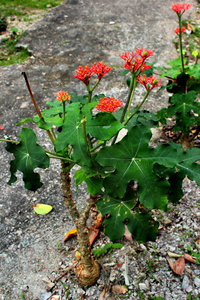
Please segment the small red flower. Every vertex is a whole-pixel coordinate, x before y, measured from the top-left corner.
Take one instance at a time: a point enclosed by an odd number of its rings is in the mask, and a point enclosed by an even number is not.
[[[173,31],[178,35],[180,34],[180,28],[177,28]],[[186,30],[186,28],[182,27],[181,28],[181,33],[185,32]]]
[[[84,68],[81,66],[78,67],[78,70],[76,70],[76,75],[73,75],[74,77],[79,79],[85,83],[87,86],[89,83],[90,76],[91,78],[94,74],[94,70],[93,70],[89,67],[87,65],[85,66],[84,67]]]
[[[107,65],[106,64],[102,64],[101,62],[96,63],[96,62],[92,65],[91,69],[98,77],[99,80],[101,80],[101,79],[106,73],[110,71],[111,67],[107,67]]]
[[[192,6],[192,4],[184,3],[176,3],[178,4],[173,4],[171,7],[172,11],[173,10],[178,14],[176,15],[181,15]]]
[[[159,80],[155,77],[152,76],[146,77],[146,74],[144,74],[139,77],[138,76],[137,82],[141,83],[145,87],[147,91],[151,91],[153,88],[161,86],[160,81],[161,83],[161,79]]]
[[[72,97],[68,94],[67,90],[66,92],[64,91],[59,91],[57,94],[58,98],[57,96],[56,100],[63,102],[67,100],[70,100],[71,98]]]
[[[95,108],[100,111],[103,112],[115,112],[117,111],[119,107],[123,106],[123,102],[120,99],[118,100],[113,97],[109,98],[105,97],[100,99],[99,98],[99,102]]]
[[[137,75],[141,73],[143,71],[152,67],[145,64],[145,60],[150,56],[153,56],[153,52],[152,50],[148,50],[141,48],[142,49],[137,48],[135,54],[132,50],[132,52],[125,52],[121,54],[119,54],[122,59],[126,61],[124,68],[125,68],[132,72],[137,72]],[[133,58],[135,57],[135,59],[133,62]]]
[[[143,49],[143,46],[141,49],[137,48],[136,51],[137,54],[141,56],[142,59],[145,59],[151,56],[153,56],[153,51],[151,50]]]
[[[127,62],[127,63],[132,61],[132,59],[136,56],[136,52],[135,54],[132,50],[132,52],[124,52],[121,54],[119,54],[120,57]]]
[[[2,126],[0,126],[0,130],[4,130],[4,127]]]

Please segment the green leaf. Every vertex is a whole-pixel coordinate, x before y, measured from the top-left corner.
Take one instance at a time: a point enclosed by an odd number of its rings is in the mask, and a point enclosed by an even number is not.
[[[100,140],[105,141],[111,139],[119,130],[123,128],[123,125],[118,121],[116,119],[112,114],[108,113],[99,113],[94,117],[93,117],[86,122],[86,127],[87,133],[89,133],[94,137]]]
[[[126,128],[129,129],[134,126],[138,124],[139,123],[149,127],[150,128],[152,128],[158,125],[158,120],[157,116],[153,113],[146,110],[141,110],[143,111],[139,111],[130,119],[131,120],[127,123]],[[134,108],[134,109],[130,111],[130,114],[135,111],[136,108]]]
[[[137,241],[145,242],[148,240],[155,240],[158,229],[158,223],[153,220],[151,216],[147,213],[133,213],[132,209],[136,204],[137,193],[132,193],[132,197],[129,195],[128,199],[124,198],[124,200],[117,198],[106,196],[102,198],[96,202],[97,208],[103,216],[109,213],[109,217],[105,219],[103,223],[104,227],[104,231],[107,236],[113,241],[120,240],[125,232],[125,220],[128,220],[127,225],[128,229]]]
[[[103,224],[105,227],[104,231],[106,235],[108,235],[111,240],[114,241],[121,239],[124,234],[125,230],[124,221],[127,218],[132,218],[132,213],[131,209],[135,206],[136,195],[134,195],[133,199],[122,201],[122,199],[110,197],[106,196],[97,201],[96,202],[97,209],[100,211],[102,216],[109,214],[110,216],[104,220]]]
[[[180,175],[179,176],[185,177],[187,174],[187,176],[190,180],[194,180],[200,187],[200,164],[198,163],[197,163],[200,157],[200,149],[198,148],[189,148],[184,154],[184,155],[181,161],[176,166]]]
[[[69,100],[73,103],[79,103],[86,104],[88,100],[88,96],[87,95],[81,96],[80,96],[75,93],[71,93],[70,96],[71,94],[71,100]]]
[[[105,147],[98,152],[97,159],[98,163],[104,166],[111,166],[115,167],[115,171],[106,177],[103,184],[106,190],[106,192],[114,197],[122,198],[126,191],[127,184],[133,180],[138,182],[138,191],[140,195],[140,201],[145,207],[150,209],[155,208],[166,209],[167,202],[167,195],[169,187],[168,181],[164,179],[162,180],[154,173],[153,168],[154,164],[158,163],[167,167],[173,168],[179,161],[176,154],[176,149],[170,145],[161,145],[153,149],[149,149],[149,142],[151,137],[151,133],[150,129],[142,125],[138,125],[137,127],[133,127],[121,141],[114,145],[109,147]]]
[[[149,213],[137,213],[133,215],[133,218],[130,218],[127,224],[128,229],[137,241],[143,242],[144,243],[147,241],[154,241],[156,238],[158,230],[159,223],[154,221]]]
[[[197,119],[194,115],[194,114],[189,113],[192,111],[199,115],[200,113],[200,103],[195,101],[197,97],[197,93],[195,91],[191,91],[186,94],[175,94],[171,97],[170,101],[170,105],[166,111],[166,112],[169,118],[175,115],[176,119],[176,124],[174,128],[175,131],[181,130],[182,132],[186,134],[190,132],[189,126],[191,126],[195,124]]]
[[[103,182],[102,178],[98,177],[99,174],[94,170],[90,169],[86,167],[82,167],[74,174],[74,178],[78,178],[76,179],[76,183],[77,187],[81,182],[85,181],[87,185],[87,189],[88,193],[94,195],[102,193]]]
[[[33,119],[31,118],[23,118],[22,120],[21,118],[21,122],[20,120],[16,126],[20,126],[22,124],[26,123],[33,122]]]
[[[74,103],[73,106],[68,105],[68,110],[67,114],[65,118],[65,121],[62,127],[62,131],[59,133],[57,138],[55,142],[55,148],[56,152],[59,152],[63,150],[70,144],[72,145],[74,150],[72,156],[75,162],[82,164],[80,165],[85,165],[89,167],[91,166],[91,159],[86,145],[84,140],[82,127],[81,120],[83,119],[83,115],[80,110],[80,103]]]
[[[25,188],[29,190],[35,191],[43,185],[40,181],[40,175],[33,172],[35,168],[39,167],[44,169],[49,167],[49,158],[46,154],[42,147],[36,143],[37,139],[35,134],[32,129],[28,128],[23,128],[19,134],[20,140],[20,144],[7,143],[6,150],[9,152],[14,154],[15,159],[10,162],[10,167],[11,177],[8,183],[10,185],[15,182],[18,178],[14,175],[19,169],[23,174],[23,179],[25,184]]]
[[[126,69],[122,71],[121,70],[120,75],[123,76],[127,75],[130,71],[128,69]]]
[[[180,57],[178,58],[168,62],[167,64],[170,65],[175,68],[177,67],[181,68],[182,67],[182,63]],[[184,64],[186,64],[187,60],[188,59],[184,58],[183,59]]]
[[[192,65],[188,66],[188,69],[186,73],[195,79],[197,79],[197,81],[200,77],[200,64],[195,64],[197,65]]]

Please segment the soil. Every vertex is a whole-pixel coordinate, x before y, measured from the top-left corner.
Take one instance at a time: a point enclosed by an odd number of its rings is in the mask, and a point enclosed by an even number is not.
[[[190,292],[195,297],[200,294],[199,265],[188,263],[183,275],[178,276],[173,273],[166,259],[168,251],[185,254],[188,245],[198,252],[198,244],[194,243],[200,238],[199,209],[200,190],[193,181],[184,180],[184,197],[176,207],[170,205],[167,212],[154,212],[155,216],[164,226],[156,242],[139,245],[122,239],[123,248],[100,258],[101,276],[96,285],[87,289],[80,286],[77,282],[73,272],[73,262],[77,248],[76,238],[63,244],[64,233],[75,227],[62,201],[60,178],[60,164],[52,160],[50,169],[40,171],[43,185],[36,193],[24,190],[20,172],[18,176],[19,180],[11,186],[7,185],[10,176],[8,162],[11,158],[5,150],[4,144],[0,143],[1,161],[0,214],[1,222],[0,226],[1,238],[0,248],[1,272],[0,299],[5,300],[21,299],[40,300],[47,300],[53,295],[58,295],[57,299],[126,299],[141,299],[142,293],[147,299],[161,297],[166,300],[186,300]],[[34,115],[35,113],[21,73],[26,71],[35,97],[42,111],[47,100],[55,100],[57,90],[66,90],[70,93],[75,92],[79,94],[86,93],[85,87],[72,76],[79,65],[91,64],[95,61],[101,61],[111,65],[112,69],[101,83],[97,91],[125,100],[127,95],[126,78],[119,76],[124,65],[118,53],[135,50],[136,46],[154,50],[153,60],[160,66],[178,56],[172,42],[174,36],[173,29],[177,27],[176,15],[170,8],[172,0],[139,0],[125,1],[69,0],[48,12],[44,17],[27,29],[18,46],[27,46],[32,55],[25,63],[0,68],[1,102],[0,125],[6,129],[0,132],[1,136],[7,136],[16,140],[21,128],[15,126],[22,118]],[[158,93],[152,93],[144,108],[154,112],[167,105],[168,93],[163,91]],[[87,196],[86,188],[82,184],[76,192],[73,181],[73,196],[80,210]],[[36,215],[31,206],[37,203],[51,204],[54,210],[47,215]],[[50,143],[47,136],[34,125],[31,125],[37,135],[39,143],[50,149]],[[190,0],[193,6],[183,17],[197,17],[198,5],[197,0]],[[117,284],[128,286],[129,291],[125,294],[113,294],[112,287]],[[102,232],[94,245],[94,249],[110,241]],[[145,90],[139,88],[136,93],[135,104],[139,102]],[[128,283],[124,276],[124,264],[128,265]]]

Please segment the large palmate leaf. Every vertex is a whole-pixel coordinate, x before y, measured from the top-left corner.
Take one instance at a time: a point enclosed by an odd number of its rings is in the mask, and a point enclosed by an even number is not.
[[[170,185],[169,195],[168,199],[174,203],[178,201],[183,195],[182,187],[182,183],[183,179],[187,176],[190,180],[195,180],[198,185],[200,186],[200,164],[198,163],[200,156],[200,149],[196,148],[191,148],[184,152],[182,146],[178,144],[171,143],[172,147],[176,148],[177,152],[177,156],[179,157],[179,162],[177,163],[175,168],[167,168],[158,164],[154,164],[154,169],[155,173],[159,175],[162,178],[168,178]]]
[[[105,234],[109,236],[109,237],[113,242],[117,240],[121,239],[125,232],[125,227],[124,223],[126,219],[128,228],[131,233],[137,241],[145,242],[148,240],[155,240],[158,227],[158,223],[153,220],[151,216],[147,213],[133,212],[132,209],[135,206],[137,194],[132,193],[132,197],[128,196],[126,200],[106,196],[96,202],[97,208],[103,216],[109,213],[109,217],[105,219],[103,223],[104,227]]]
[[[176,123],[173,130],[177,131],[181,130],[184,134],[188,134],[190,131],[190,126],[194,126],[193,125],[198,123],[198,116],[195,116],[195,114],[198,115],[200,114],[200,103],[195,101],[197,97],[197,93],[194,91],[190,91],[186,94],[175,94],[171,97],[169,102],[170,104],[168,108],[164,108],[157,112],[158,117],[162,123],[167,123],[165,122],[166,118],[167,118],[175,116],[176,120]]]
[[[72,107],[69,105],[67,113],[65,119],[65,121],[62,127],[62,131],[59,133],[57,138],[55,142],[55,148],[56,152],[59,152],[63,150],[70,144],[73,146],[73,153],[72,158],[73,158],[75,162],[80,163],[83,165],[89,166],[91,165],[91,161],[89,153],[86,145],[84,140],[82,126],[81,122],[83,118],[83,115],[80,110],[80,103],[74,103]]]
[[[146,207],[150,209],[155,208],[165,209],[168,201],[167,198],[168,191],[170,186],[168,181],[164,178],[160,178],[154,171],[154,164],[157,163],[168,168],[173,168],[183,160],[184,154],[180,147],[178,152],[176,147],[171,144],[165,145],[161,145],[155,148],[150,149],[148,144],[151,137],[151,130],[142,125],[139,125],[129,130],[128,134],[118,143],[112,146],[101,149],[97,156],[97,161],[103,166],[111,166],[115,167],[115,171],[105,178],[104,183],[103,183],[107,193],[115,197],[122,198],[126,191],[127,184],[132,180],[137,181],[138,183],[138,192],[140,196],[139,201]]]
[[[20,140],[20,144],[15,144],[8,142],[6,148],[7,151],[14,154],[15,159],[10,162],[10,167],[11,177],[8,184],[14,183],[18,178],[14,175],[18,170],[23,172],[23,178],[25,186],[28,190],[32,190],[35,191],[43,185],[40,181],[40,175],[33,170],[38,167],[41,168],[48,168],[49,164],[49,158],[46,154],[42,147],[36,143],[37,139],[35,134],[32,129],[28,128],[23,128],[19,134]]]
[[[197,118],[195,118],[194,114],[189,113],[191,112],[191,111],[199,115],[200,113],[200,103],[195,101],[197,97],[197,93],[195,91],[191,91],[186,94],[175,94],[171,97],[170,101],[170,105],[167,110],[167,114],[169,118],[175,115],[176,121],[176,125],[173,130],[182,130],[182,132],[186,134],[190,132],[189,126],[192,126],[195,122]]]
[[[88,120],[86,123],[86,128],[88,133],[89,133],[94,137],[100,140],[106,141],[107,140],[111,139],[119,130],[123,128],[123,126],[112,114],[108,113],[98,113],[97,115],[89,119]]]

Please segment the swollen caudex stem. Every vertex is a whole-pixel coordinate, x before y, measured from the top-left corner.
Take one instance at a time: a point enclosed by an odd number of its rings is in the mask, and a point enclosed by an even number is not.
[[[79,250],[81,255],[81,259],[76,267],[75,272],[78,279],[81,284],[85,286],[90,286],[94,284],[98,279],[100,275],[100,267],[98,263],[93,260],[91,246],[90,244],[88,229],[86,223],[89,216],[90,208],[94,204],[96,200],[95,196],[90,195],[90,198],[86,202],[85,206],[80,213],[78,211],[74,202],[72,198],[71,185],[70,172],[69,167],[70,169],[69,163],[61,162],[61,169],[62,167],[61,176],[62,184],[63,200],[76,226],[77,232],[77,237],[79,246]]]
[[[98,263],[93,259],[92,254],[91,245],[90,245],[88,229],[86,223],[89,216],[90,209],[93,204],[94,204],[96,200],[96,196],[90,195],[90,197],[87,201],[85,206],[80,213],[79,219],[76,223],[77,235],[79,247],[79,249],[81,256],[81,260],[76,267],[76,268],[75,272],[78,279],[81,284],[89,286],[95,284],[100,275],[100,267]]]

